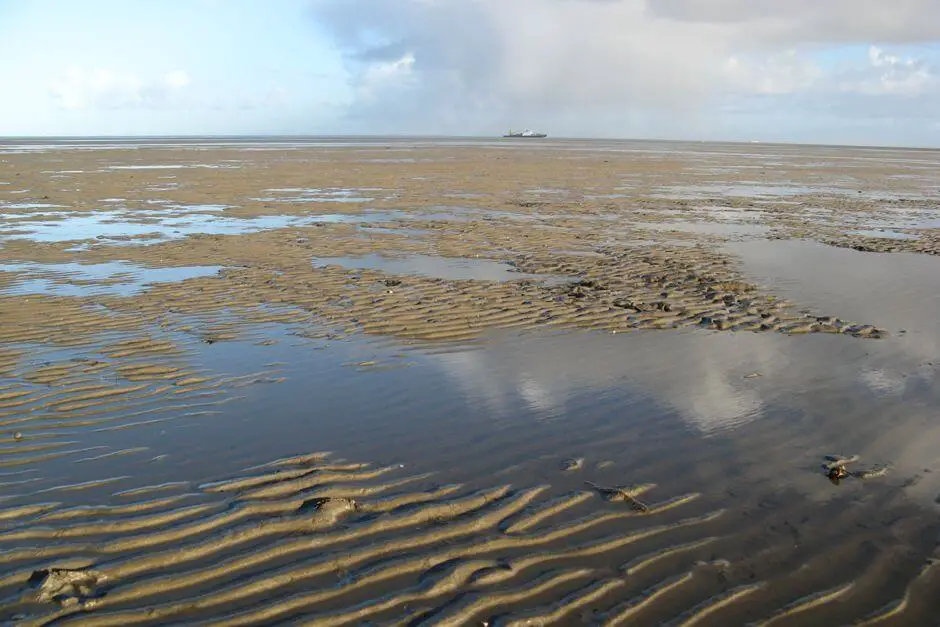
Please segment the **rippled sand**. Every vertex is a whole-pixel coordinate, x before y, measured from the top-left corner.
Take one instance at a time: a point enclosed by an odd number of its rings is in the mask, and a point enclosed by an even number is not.
[[[936,501],[940,495],[940,428],[935,427],[940,334],[935,173],[940,156],[930,151],[600,142],[288,143],[0,146],[0,262],[0,561],[0,619],[18,623],[435,624],[930,624],[938,606]],[[858,453],[863,468],[889,468],[885,475],[830,484],[820,467],[825,455]],[[57,569],[81,569],[90,584],[53,591]]]
[[[63,608],[36,604],[37,591],[5,605],[7,617],[22,612],[27,625],[74,619],[93,625],[190,623],[265,624],[302,617],[305,624],[342,625],[375,622],[400,624],[475,624],[498,617],[500,624],[660,624],[701,624],[720,614],[725,622],[761,618],[760,624],[783,624],[834,605],[833,616],[847,616],[844,602],[877,586],[884,568],[904,568],[912,577],[900,600],[870,615],[863,624],[874,624],[930,603],[934,569],[894,566],[872,546],[857,553],[850,547],[870,534],[863,530],[796,540],[813,545],[817,554],[799,569],[801,576],[762,578],[788,562],[785,547],[754,547],[758,554],[727,560],[724,552],[741,553],[734,545],[753,541],[754,526],[791,524],[769,510],[739,523],[741,512],[712,506],[699,493],[665,494],[654,484],[635,485],[629,493],[646,501],[641,510],[615,498],[606,503],[592,487],[559,493],[551,484],[524,486],[500,485],[472,491],[459,484],[437,484],[427,475],[414,475],[399,466],[380,467],[330,460],[324,453],[273,461],[233,479],[206,484],[188,492],[171,485],[125,493],[121,505],[66,508],[39,506],[6,512],[6,520],[31,520],[31,524],[0,534],[7,549],[2,559],[9,572],[0,584],[9,591],[31,576],[33,564],[43,563],[45,568],[89,568],[103,576],[87,594],[57,597]],[[809,516],[807,505],[781,502],[790,517]],[[833,510],[828,521],[833,528],[843,525],[850,515]]]

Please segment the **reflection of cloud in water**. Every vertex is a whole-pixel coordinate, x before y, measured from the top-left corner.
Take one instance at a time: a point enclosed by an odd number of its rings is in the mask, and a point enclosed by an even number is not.
[[[634,332],[618,335],[575,333],[516,338],[510,342],[495,341],[483,351],[434,357],[468,395],[496,413],[524,402],[533,412],[579,423],[574,407],[600,401],[605,394],[628,404],[631,398],[652,400],[662,410],[664,422],[672,412],[696,433],[720,437],[732,430],[739,455],[753,464],[748,477],[775,481],[821,499],[831,498],[830,485],[817,476],[821,457],[826,454],[861,454],[865,465],[888,463],[895,467],[886,481],[908,497],[931,505],[940,491],[940,427],[936,409],[940,404],[940,259],[909,255],[875,255],[799,242],[768,248],[773,242],[758,242],[749,250],[745,270],[776,293],[821,312],[886,327],[891,334],[883,340],[867,340],[835,335],[787,336],[769,333],[716,333],[697,330]],[[841,489],[864,490],[865,482],[853,482]]]
[[[697,384],[689,389],[676,389],[672,391],[679,393],[675,396],[669,395],[669,402],[678,408],[683,416],[702,431],[707,432],[717,428],[730,428],[747,422],[757,417],[763,408],[763,403],[758,393],[753,390],[737,390],[727,379],[727,373],[720,372],[716,369],[708,369],[700,374]],[[683,391],[687,396],[682,396]]]
[[[860,379],[873,391],[877,393],[890,394],[900,394],[905,390],[906,384],[906,377],[898,374],[889,372],[883,369],[863,370],[860,375]]]
[[[688,427],[690,439],[676,451],[693,451],[699,436],[727,438],[751,481],[768,481],[775,486],[797,489],[809,498],[827,500],[834,495],[818,468],[824,454],[861,454],[865,467],[886,462],[894,466],[887,485],[904,486],[904,494],[921,502],[932,501],[940,490],[940,428],[935,409],[940,403],[936,386],[937,370],[912,360],[901,342],[865,340],[829,335],[793,337],[768,333],[718,333],[698,331],[644,332],[610,335],[579,333],[535,335],[502,342],[499,336],[483,350],[431,356],[472,402],[491,415],[519,420],[510,413],[523,404],[540,420],[563,420],[580,429],[586,414],[605,415],[604,405],[612,400],[624,408],[639,400],[638,412],[613,410],[611,420],[651,420],[667,429],[675,416]],[[855,481],[842,489],[865,489],[864,482]]]
[[[529,407],[540,415],[555,417],[564,406],[566,394],[562,392],[557,392],[552,388],[533,378],[522,378],[517,386],[519,394]]]
[[[601,393],[608,389],[631,389],[639,396],[650,397],[664,407],[676,410],[685,422],[700,432],[712,432],[745,424],[761,415],[764,403],[753,381],[744,376],[757,370],[768,376],[786,365],[779,357],[776,345],[787,338],[765,335],[722,336],[705,332],[666,333],[641,332],[613,336],[594,334],[565,334],[507,343],[495,343],[485,350],[437,356],[443,368],[469,395],[484,401],[492,411],[503,411],[520,398],[536,412],[561,415],[569,399],[576,395]]]
[[[471,351],[445,354],[438,357],[446,372],[467,395],[476,401],[484,403],[489,411],[498,415],[508,412],[511,405],[508,401],[514,391],[513,382],[505,380],[501,374],[489,366],[490,358],[482,355],[480,351]]]

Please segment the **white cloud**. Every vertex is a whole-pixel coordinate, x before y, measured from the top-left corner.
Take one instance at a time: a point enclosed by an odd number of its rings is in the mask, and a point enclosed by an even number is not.
[[[889,54],[877,46],[870,46],[869,51],[869,69],[848,77],[839,84],[841,91],[872,95],[881,95],[918,96],[937,89],[937,77],[927,63],[922,60],[909,57],[903,58]]]
[[[191,81],[187,73],[181,70],[166,73],[163,78],[163,82],[169,89],[180,89],[189,85]]]
[[[732,91],[745,94],[775,95],[805,93],[823,95],[837,93],[873,96],[921,96],[938,88],[936,75],[928,63],[921,59],[893,55],[876,46],[870,46],[866,57],[859,57],[853,66],[827,72],[813,61],[809,52],[800,53],[793,49],[757,60],[732,56],[725,62],[725,71]]]
[[[49,94],[58,106],[68,109],[114,109],[148,107],[162,107],[173,104],[175,98],[190,85],[191,81],[187,73],[181,70],[170,71],[154,79],[145,79],[133,73],[121,72],[106,68],[89,69],[74,67],[66,71],[64,75],[54,80],[49,86]]]

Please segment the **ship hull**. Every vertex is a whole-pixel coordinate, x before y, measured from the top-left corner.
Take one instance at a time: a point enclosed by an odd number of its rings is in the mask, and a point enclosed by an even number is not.
[[[519,138],[526,139],[543,138],[547,137],[547,134],[540,133],[538,134],[532,134],[528,135],[516,134],[503,135],[504,138]]]

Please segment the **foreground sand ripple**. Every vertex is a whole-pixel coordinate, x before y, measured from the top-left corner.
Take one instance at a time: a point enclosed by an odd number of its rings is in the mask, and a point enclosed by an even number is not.
[[[400,624],[463,625],[489,620],[502,625],[629,624],[716,625],[745,619],[756,624],[792,624],[838,605],[878,584],[894,558],[890,552],[871,553],[858,573],[833,573],[826,566],[851,553],[854,541],[831,542],[808,564],[793,564],[793,581],[782,586],[730,576],[749,567],[720,558],[734,538],[725,521],[736,513],[711,506],[696,493],[661,496],[654,484],[643,484],[646,510],[638,512],[625,503],[604,500],[593,489],[559,493],[550,486],[473,488],[434,484],[431,476],[410,474],[405,469],[331,460],[325,452],[284,459],[247,470],[244,475],[206,484],[195,490],[170,495],[138,490],[139,499],[121,505],[65,507],[50,503],[0,509],[0,519],[13,522],[0,535],[0,562],[7,574],[0,578],[0,617],[32,625],[80,621],[89,625],[162,624],[264,625],[298,621],[312,625]],[[107,576],[94,595],[71,607],[37,603],[27,581],[36,568],[93,568]],[[925,567],[911,582],[903,598],[863,618],[871,625],[902,618],[936,592],[933,569]],[[840,511],[831,520],[837,528],[850,514]]]

